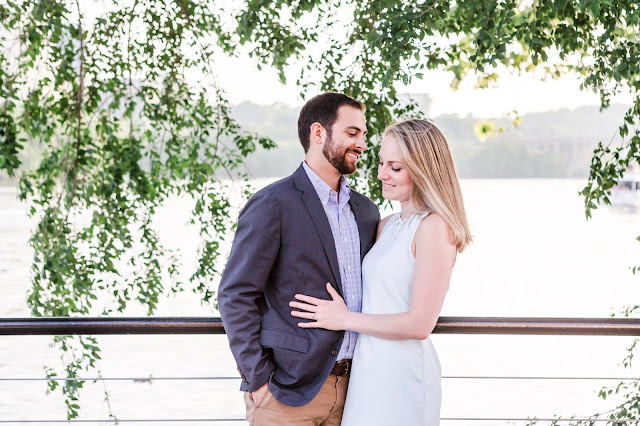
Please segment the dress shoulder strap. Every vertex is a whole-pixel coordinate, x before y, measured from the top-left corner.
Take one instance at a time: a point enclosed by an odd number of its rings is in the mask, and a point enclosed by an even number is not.
[[[378,236],[377,239],[381,239],[380,238],[386,231],[392,227],[390,225],[398,221],[398,217],[399,218],[401,213],[396,213],[392,215],[391,215],[385,224],[382,230]]]
[[[415,221],[415,229],[417,232],[417,229],[424,218],[425,218],[432,212],[428,211],[426,212],[418,213]]]
[[[422,220],[430,214],[430,212],[424,212],[423,213],[415,214],[411,219],[410,221],[411,233],[413,239]]]

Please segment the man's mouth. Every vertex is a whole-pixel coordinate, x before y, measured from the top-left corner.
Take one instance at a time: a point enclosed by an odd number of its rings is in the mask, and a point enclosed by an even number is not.
[[[346,154],[356,161],[358,161],[360,154],[356,152],[352,151],[351,151]]]

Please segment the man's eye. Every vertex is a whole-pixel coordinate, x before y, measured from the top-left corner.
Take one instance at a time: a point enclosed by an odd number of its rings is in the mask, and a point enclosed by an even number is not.
[[[356,135],[356,133],[350,133],[348,134],[352,137],[355,137]]]

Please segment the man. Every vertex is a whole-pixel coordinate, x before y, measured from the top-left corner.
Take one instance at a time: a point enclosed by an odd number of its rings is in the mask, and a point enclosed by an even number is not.
[[[360,267],[362,259],[373,244],[380,216],[376,207],[368,198],[350,189],[343,175],[354,173],[360,155],[368,148],[365,141],[366,125],[362,103],[339,93],[324,93],[308,101],[301,110],[298,122],[299,139],[305,151],[305,161],[293,174],[258,191],[249,201],[240,214],[235,239],[219,288],[218,302],[230,345],[241,375],[248,420],[251,425],[340,425],[346,393],[350,363],[357,337],[356,333],[299,328],[289,306],[295,294],[301,293],[327,299],[326,283],[330,282],[345,300],[350,310],[360,311],[362,292]]]

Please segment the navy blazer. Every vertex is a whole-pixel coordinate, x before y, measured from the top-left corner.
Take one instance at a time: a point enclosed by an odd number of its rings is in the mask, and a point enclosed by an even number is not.
[[[296,326],[300,319],[291,316],[289,303],[297,292],[329,300],[325,285],[329,281],[342,296],[339,265],[331,227],[316,191],[301,165],[293,174],[258,191],[248,202],[241,212],[232,249],[219,286],[218,295],[219,308],[232,351],[242,378],[241,390],[252,392],[268,382],[270,391],[278,401],[293,407],[303,406],[312,400],[319,391],[334,365],[343,340],[344,332],[319,329],[303,329]],[[373,245],[380,216],[377,207],[370,199],[352,190],[349,203],[356,219],[359,231],[361,260]]]

